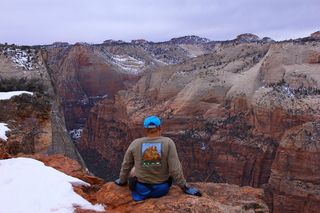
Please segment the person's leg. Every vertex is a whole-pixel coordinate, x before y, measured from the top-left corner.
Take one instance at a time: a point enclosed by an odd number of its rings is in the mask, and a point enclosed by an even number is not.
[[[157,185],[153,185],[151,186],[155,189],[154,191],[150,193],[149,197],[152,198],[159,198],[163,196],[167,195],[170,189],[170,188],[167,183],[162,183],[164,184]]]
[[[136,186],[136,190],[134,191],[132,191],[132,197],[134,201],[139,201],[143,200],[147,198],[149,198],[149,196],[151,192],[152,191],[145,186],[139,183],[137,183]]]

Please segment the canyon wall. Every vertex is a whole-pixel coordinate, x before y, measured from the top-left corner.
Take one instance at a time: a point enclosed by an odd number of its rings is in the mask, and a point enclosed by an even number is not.
[[[132,89],[119,91],[113,100],[104,99],[95,105],[91,110],[77,147],[93,173],[107,180],[113,180],[117,178],[125,150],[134,139],[145,135],[142,126],[143,119],[148,116],[155,115],[160,117],[163,123],[162,135],[171,137],[175,141],[187,181],[216,182],[264,188],[268,193],[269,205],[273,212],[312,212],[312,208],[319,208],[319,200],[315,175],[307,164],[319,154],[317,150],[306,150],[296,158],[286,158],[286,162],[279,160],[288,134],[298,135],[300,126],[309,125],[317,126],[319,122],[320,82],[319,68],[320,42],[311,39],[304,41],[289,41],[273,43],[255,42],[244,43],[230,42],[216,44],[212,52],[191,59],[177,64],[158,68],[152,73],[143,76]],[[291,201],[299,200],[300,209],[289,207]],[[290,142],[286,149],[296,153],[294,143]],[[306,137],[298,137],[296,143],[306,143]],[[296,187],[297,183],[311,187],[307,191],[302,187]],[[317,136],[313,141],[315,147],[318,147],[319,140]],[[308,135],[314,135],[317,130],[309,130]],[[284,170],[283,164],[293,164]],[[293,167],[298,167],[297,172],[291,171]],[[289,175],[293,172],[297,174],[304,171],[301,175]],[[313,169],[317,167],[317,163],[313,163]],[[286,186],[294,189],[286,190]],[[310,205],[315,202],[316,207]],[[286,181],[290,176],[291,181]],[[281,204],[276,204],[278,200]]]
[[[15,96],[8,100],[0,100],[0,106],[2,110],[0,118],[0,123],[7,123],[9,128],[7,141],[1,141],[2,152],[5,153],[2,157],[8,157],[7,155],[15,156],[19,153],[32,154],[37,153],[47,155],[58,154],[62,153],[71,158],[76,160],[85,168],[85,163],[75,147],[66,128],[64,115],[61,107],[59,95],[56,90],[55,83],[47,66],[46,61],[47,56],[45,50],[39,47],[35,47],[7,45],[2,45],[0,48],[0,72],[1,88],[6,91],[16,90],[22,88],[29,88],[31,92],[36,91],[33,95],[23,94],[19,96]]]
[[[158,43],[153,43],[140,42],[136,43],[120,43],[100,44],[96,45],[83,43],[78,43],[74,45],[52,45],[45,48],[48,56],[47,61],[56,84],[57,90],[60,96],[63,110],[66,117],[66,124],[67,128],[71,134],[75,135],[74,139],[77,140],[77,134],[83,127],[88,117],[90,109],[98,102],[105,98],[109,99],[113,99],[115,94],[120,90],[124,90],[132,88],[142,76],[152,72],[159,67],[165,66],[169,64],[175,64],[199,55],[210,52],[214,45],[209,43],[176,44],[172,42]]]
[[[7,141],[0,141],[0,156],[14,155],[20,152],[28,154],[38,153],[51,155],[61,153],[79,161],[83,166],[87,165],[90,172],[107,181],[114,181],[118,176],[125,150],[134,139],[145,136],[142,126],[143,119],[148,116],[155,115],[161,118],[163,125],[162,135],[170,137],[175,141],[186,179],[190,182],[209,182],[233,184],[240,186],[249,186],[264,189],[270,212],[314,212],[320,207],[318,189],[318,162],[320,99],[320,41],[314,38],[309,38],[279,42],[237,40],[222,42],[211,42],[199,39],[200,43],[188,41],[189,38],[179,38],[163,43],[140,42],[130,43],[113,43],[94,45],[83,43],[72,45],[51,45],[44,47],[35,47],[24,50],[11,48],[1,49],[0,60],[0,78],[12,78],[41,79],[46,88],[42,93],[25,94],[0,103],[5,110],[0,121],[7,122],[12,130]],[[32,145],[22,143],[28,140]]]

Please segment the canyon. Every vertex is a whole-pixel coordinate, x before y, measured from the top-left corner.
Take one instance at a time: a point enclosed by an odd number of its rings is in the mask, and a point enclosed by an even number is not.
[[[319,207],[319,168],[320,94],[320,43],[318,38],[314,37],[276,42],[269,39],[260,39],[251,34],[244,34],[231,41],[216,42],[192,36],[173,39],[167,42],[155,43],[144,41],[136,41],[132,43],[112,42],[96,45],[78,43],[74,45],[64,44],[55,44],[38,48],[32,61],[37,61],[37,69],[32,65],[17,66],[17,62],[10,60],[8,49],[1,51],[0,70],[1,77],[11,77],[23,75],[29,78],[36,76],[44,81],[48,88],[43,96],[39,93],[38,98],[51,104],[44,105],[45,113],[40,118],[30,112],[28,124],[36,118],[38,123],[45,123],[46,132],[54,132],[48,135],[56,139],[43,149],[42,154],[52,154],[67,153],[96,176],[107,181],[112,181],[118,178],[124,153],[131,142],[138,137],[145,136],[142,123],[145,117],[155,115],[162,119],[163,130],[162,135],[170,137],[175,141],[180,159],[187,181],[200,184],[232,184],[241,187],[251,187],[263,189],[270,212],[315,212]],[[37,152],[23,148],[8,155],[26,152],[31,155]],[[58,140],[57,135],[62,133],[64,140]],[[1,118],[1,122],[5,122],[13,118]],[[69,146],[61,145],[61,141],[68,142]],[[59,129],[55,131],[49,130],[54,126]],[[13,140],[14,134],[8,140]]]

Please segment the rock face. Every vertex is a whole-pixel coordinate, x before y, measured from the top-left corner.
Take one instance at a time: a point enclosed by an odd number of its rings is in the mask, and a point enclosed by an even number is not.
[[[282,191],[281,185],[291,171],[290,168],[301,168],[297,172],[305,171],[302,176],[307,177],[312,170],[304,168],[308,161],[309,154],[299,155],[299,159],[292,161],[295,166],[283,168],[278,157],[283,142],[286,138],[287,131],[293,131],[292,135],[298,134],[298,128],[307,123],[319,121],[320,109],[319,89],[320,82],[318,57],[320,56],[320,43],[315,41],[305,42],[291,42],[267,43],[235,43],[229,42],[217,44],[212,53],[199,56],[183,63],[159,68],[151,74],[143,76],[132,90],[118,91],[113,100],[102,100],[93,107],[78,144],[79,150],[93,173],[107,180],[113,180],[117,178],[125,150],[133,139],[143,136],[142,122],[145,117],[155,115],[162,119],[164,136],[169,136],[175,141],[187,181],[220,182],[244,186],[263,187],[269,190],[270,206],[274,205],[274,211],[280,207],[273,203],[283,197],[282,208],[283,212],[291,212],[289,200],[308,200],[304,212],[311,212],[310,202],[318,200],[316,190],[318,183],[294,176],[289,184],[300,182],[312,186],[309,192],[298,197],[293,190]],[[299,143],[307,143],[303,137],[298,138]],[[319,209],[319,201],[314,205]],[[315,132],[307,134],[314,136]]]
[[[94,196],[96,203],[105,204],[109,212],[188,212],[262,212],[269,212],[269,210],[263,199],[264,195],[263,190],[250,187],[240,187],[235,185],[207,183],[192,183],[191,185],[199,189],[203,194],[202,198],[184,194],[180,188],[174,185],[170,190],[168,195],[161,198],[153,199],[147,199],[144,201],[134,202],[131,196],[131,191],[126,187],[120,187],[111,182],[109,182],[102,187]]]
[[[0,56],[0,77],[21,77],[42,79],[47,88],[44,94],[51,106],[45,108],[41,101],[37,104],[39,98],[46,103],[46,98],[23,96],[18,98],[25,110],[15,110],[23,115],[21,121],[6,114],[1,121],[10,123],[17,131],[12,133],[8,140],[19,140],[19,147],[11,146],[14,154],[21,152],[32,154],[44,148],[42,154],[51,154],[64,153],[81,162],[66,129],[78,133],[82,131],[77,147],[88,165],[90,171],[108,181],[115,180],[118,176],[125,150],[132,140],[145,135],[142,126],[143,119],[148,116],[155,115],[161,118],[163,125],[163,135],[171,137],[175,141],[187,182],[193,182],[207,195],[211,193],[205,190],[226,184],[235,184],[241,192],[241,186],[258,187],[264,189],[271,212],[316,212],[319,207],[318,152],[319,141],[320,95],[320,44],[316,38],[307,38],[274,43],[256,39],[239,39],[231,41],[214,43],[195,37],[183,37],[160,43],[143,42],[133,43],[109,43],[98,45],[79,43],[75,45],[54,45],[38,49],[31,48],[27,56],[22,50],[2,49]],[[0,140],[0,155],[4,158],[10,157],[8,144]],[[96,203],[95,190],[86,193],[84,189],[75,189]],[[98,191],[112,193],[116,186],[110,182]],[[153,205],[155,201],[149,200],[148,206],[140,207],[146,211]],[[205,208],[211,207],[220,211],[209,199]],[[20,107],[16,103],[6,102],[12,104],[11,112]],[[188,203],[195,202],[188,199],[182,206],[188,209]],[[164,211],[168,204],[162,204],[157,209]],[[216,182],[203,186],[198,182]],[[53,140],[36,138],[41,135]],[[199,199],[200,204],[204,202],[205,196]],[[31,146],[22,142],[32,141]],[[235,211],[245,207],[241,204]],[[114,207],[114,211],[123,211]],[[100,202],[111,204],[105,200]],[[177,208],[174,204],[169,208]],[[220,207],[225,204],[217,203]]]
[[[85,168],[85,164],[75,147],[66,129],[65,124],[64,117],[59,100],[59,96],[56,92],[55,87],[55,83],[52,78],[51,73],[46,64],[47,56],[42,48],[32,47],[21,47],[10,45],[0,45],[0,72],[1,88],[5,88],[4,81],[8,86],[12,86],[19,89],[19,82],[40,82],[43,87],[42,93],[34,93],[33,96],[25,94],[11,98],[10,100],[1,100],[0,105],[2,110],[0,122],[8,123],[11,130],[9,133],[8,141],[1,144],[6,153],[5,155],[15,155],[19,153],[32,154],[36,153],[49,154],[56,154],[63,153],[67,156],[78,161]],[[17,81],[15,85],[11,85],[7,79],[14,79]],[[33,84],[29,85],[30,92],[37,88]],[[8,87],[9,91],[11,87]]]
[[[0,116],[0,121],[8,123],[8,128],[12,130],[6,133],[8,138],[4,143],[7,150],[8,154],[14,156],[20,153],[30,154],[41,153],[46,154],[49,148],[52,135],[51,133],[51,125],[50,118],[51,106],[50,102],[47,98],[40,94],[34,95],[24,93],[18,96],[15,96],[8,100],[1,100],[0,105],[2,112]]]
[[[271,196],[273,212],[318,212],[319,204],[320,197],[319,193],[320,187],[320,181],[319,160],[320,154],[319,150],[320,146],[320,122],[315,123],[306,123],[300,126],[295,127],[286,132],[280,144],[272,166],[272,170],[267,190]],[[291,205],[286,205],[287,203],[291,203]]]
[[[105,98],[113,99],[115,94],[120,90],[124,90],[132,88],[141,77],[143,75],[165,65],[178,63],[191,58],[211,51],[214,45],[208,43],[192,44],[160,43],[141,42],[127,43],[108,42],[100,45],[92,45],[81,43],[71,46],[59,46],[55,45],[46,47],[48,65],[56,82],[58,92],[61,98],[61,102],[65,116],[67,129],[73,132],[77,132],[82,129],[88,117],[90,109],[99,101]]]

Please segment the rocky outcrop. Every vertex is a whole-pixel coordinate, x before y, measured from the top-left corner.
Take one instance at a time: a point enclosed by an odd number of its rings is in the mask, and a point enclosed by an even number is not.
[[[320,31],[319,31],[312,33],[310,36],[310,37],[315,38],[320,38]]]
[[[136,202],[132,199],[130,190],[126,187],[120,187],[110,181],[102,187],[92,198],[93,203],[104,203],[108,212],[231,212],[269,212],[268,208],[263,199],[264,195],[262,190],[249,187],[240,187],[235,185],[207,183],[192,183],[191,186],[198,188],[203,194],[202,198],[184,194],[180,188],[176,186],[172,187],[168,195],[157,199],[147,199],[143,201]],[[83,194],[80,191],[79,194]]]
[[[184,37],[173,38],[169,41],[168,41],[169,43],[182,44],[186,44],[190,43],[188,44],[201,43],[208,43],[212,42],[210,40],[205,38],[201,38],[197,36],[182,36]]]
[[[89,175],[76,161],[61,155],[42,156],[44,155],[18,155],[21,157],[33,158],[42,162],[46,165],[54,168],[66,174],[77,178],[90,184],[90,186],[73,186],[74,191],[93,204],[104,204],[106,213],[131,212],[229,212],[233,213],[240,212],[252,212],[267,213],[269,210],[265,202],[265,198],[263,190],[250,187],[241,187],[234,185],[226,184],[204,183],[190,183],[190,185],[199,189],[203,196],[197,197],[185,194],[178,186],[172,186],[168,195],[161,198],[153,199],[147,199],[143,201],[135,202],[131,196],[131,192],[127,186],[121,187],[112,182],[105,183],[102,179]],[[83,213],[92,213],[97,211],[91,210],[79,209],[74,212]]]
[[[51,130],[50,113],[51,115],[51,105],[49,99],[40,94],[31,95],[24,93],[18,96],[14,96],[8,100],[1,100],[0,105],[2,112],[0,116],[0,121],[7,123],[8,127],[11,131],[7,131],[6,134],[8,138],[4,143],[7,150],[8,154],[14,156],[20,153],[30,154],[39,153],[47,153],[51,143],[50,143],[52,135]]]
[[[243,33],[245,34],[241,34],[237,36],[237,39],[248,38],[254,39],[258,39],[259,37],[251,33]]]

